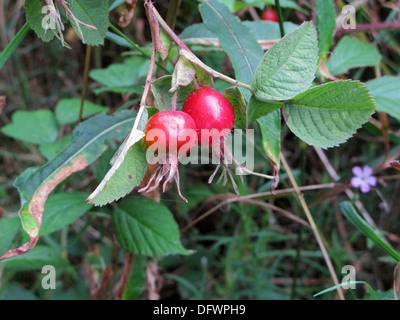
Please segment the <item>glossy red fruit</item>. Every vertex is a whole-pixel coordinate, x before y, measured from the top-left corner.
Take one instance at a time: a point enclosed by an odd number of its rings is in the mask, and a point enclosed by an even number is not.
[[[261,18],[263,19],[261,20],[269,21],[278,22],[278,16],[275,10],[270,8],[271,9],[266,9],[262,14]]]
[[[235,119],[234,110],[230,102],[226,99],[224,95],[213,89],[208,87],[200,86],[198,91],[195,90],[191,92],[185,101],[182,111],[190,115],[193,119],[196,125],[199,144],[205,145],[211,143],[211,138],[201,140],[202,130],[209,130],[216,129],[221,136],[221,137],[226,136],[233,127]]]
[[[196,141],[196,126],[194,121],[190,115],[181,111],[161,111],[152,116],[148,121],[145,127],[145,142],[148,147],[157,142],[161,148],[168,152],[175,150],[179,151],[182,146],[186,144],[185,148],[185,152],[189,151],[194,145]],[[155,129],[161,130],[161,132],[154,130]],[[174,149],[175,144],[176,148]]]

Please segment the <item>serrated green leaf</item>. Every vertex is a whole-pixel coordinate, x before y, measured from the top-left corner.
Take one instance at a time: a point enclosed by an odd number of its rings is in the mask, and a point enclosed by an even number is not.
[[[314,24],[307,22],[288,34],[267,51],[256,70],[251,86],[256,98],[260,100],[287,100],[308,89],[311,85],[315,77],[315,73],[317,66],[318,54],[317,35]]]
[[[152,82],[151,89],[154,96],[157,108],[161,111],[170,110],[172,103],[174,94],[170,92],[172,77],[170,76],[164,76],[157,79]],[[178,96],[176,110],[182,110],[183,105],[187,97],[193,90],[193,84],[189,84],[191,85],[179,87]]]
[[[138,196],[125,199],[119,203],[113,214],[113,225],[115,233],[119,241],[123,248],[135,254],[140,254],[148,256],[155,256],[161,254],[190,254],[190,251],[184,249],[180,241],[180,235],[178,227],[170,211],[163,205],[148,198]]]
[[[251,83],[255,71],[260,60],[263,55],[263,51],[254,36],[248,28],[242,24],[238,17],[231,14],[226,6],[216,1],[208,0],[203,0],[199,7],[204,23],[208,29],[217,35],[220,45],[229,56],[236,74],[236,79],[247,84]],[[245,91],[244,95],[247,100],[249,97],[249,92]]]
[[[69,225],[78,219],[92,208],[85,200],[88,194],[81,192],[72,192],[70,193],[58,193],[50,196],[46,202],[43,215],[42,225],[40,231],[40,236],[47,235],[62,229],[64,227]]]
[[[316,22],[317,28],[319,35],[319,52],[324,55],[328,53],[330,48],[333,44],[333,33],[335,29],[336,23],[336,15],[335,11],[334,0],[316,0],[316,9],[317,17]]]
[[[250,122],[267,115],[272,112],[282,107],[284,102],[282,101],[262,101],[257,99],[253,96],[252,96],[249,102],[248,121]]]
[[[81,105],[81,99],[75,98],[66,98],[68,99],[63,99],[58,102],[56,106],[55,113],[56,118],[59,124],[70,124],[78,122]],[[84,105],[82,117],[83,119],[98,113],[108,111],[108,108],[93,103],[85,100]]]
[[[262,117],[257,119],[257,121],[259,124],[262,135],[263,147],[268,157],[276,166],[278,171],[280,167],[281,136],[281,113],[279,109],[277,109]]]
[[[386,112],[400,121],[400,77],[390,76],[385,76],[380,78],[379,78],[366,82],[366,84],[375,100],[377,105],[377,111],[381,111]]]
[[[225,92],[224,96],[226,97],[233,107],[235,114],[235,123],[238,127],[242,129],[246,129],[247,127],[247,114],[245,102],[242,93],[238,87],[230,87],[225,90]]]
[[[38,110],[36,111],[16,111],[12,117],[12,123],[3,127],[1,131],[6,135],[19,140],[36,144],[40,144],[44,143],[53,142],[57,139],[59,128],[54,115],[50,110]]]
[[[132,112],[124,110],[116,113],[111,116],[107,116],[103,114],[97,115],[83,122],[76,127],[72,134],[72,144],[61,153],[46,164],[38,168],[28,168],[16,179],[15,184],[20,194],[22,206],[20,212],[20,216],[23,227],[30,237],[30,241],[18,248],[9,251],[0,258],[0,260],[23,254],[29,251],[35,246],[37,241],[45,203],[49,195],[58,184],[75,172],[82,170],[97,159],[104,151],[106,142],[110,139],[116,139],[121,140],[126,136],[133,124],[136,115]]]
[[[331,56],[327,66],[329,71],[331,75],[337,75],[342,73],[346,73],[350,69],[360,67],[374,66],[378,65],[381,59],[381,55],[375,46],[371,44],[365,43],[355,38],[348,36],[344,36],[339,42],[335,48]]]
[[[147,169],[146,150],[143,140],[133,145],[129,150],[120,166],[105,185],[104,188],[89,202],[97,206],[102,206],[120,199],[133,190],[134,187],[138,186],[143,179]]]
[[[374,242],[377,246],[398,262],[400,262],[400,254],[391,247],[385,242],[383,240],[372,228],[365,220],[361,218],[354,207],[351,203],[347,201],[340,202],[340,207],[342,212],[349,221],[360,231],[369,239]]]
[[[337,81],[315,87],[297,96],[293,99],[285,102],[283,107],[288,119],[285,119],[289,127],[293,133],[308,144],[323,148],[327,148],[336,146],[348,140],[362,124],[365,123],[375,110],[375,104],[367,89],[362,83],[354,81]]]
[[[59,33],[57,26],[53,33],[53,30],[43,28],[42,22],[44,17],[48,16],[50,13],[50,11],[46,10],[42,13],[43,8],[47,5],[45,0],[26,0],[24,4],[24,8],[26,13],[26,18],[32,30],[34,30],[38,37],[44,41],[47,42],[51,41],[55,36],[54,32]]]
[[[108,0],[76,0],[71,2],[70,9],[77,19],[89,25],[93,26],[97,28],[97,30],[93,30],[82,25],[79,26],[83,35],[83,39],[81,40],[90,45],[95,46],[104,44],[104,40],[109,25],[108,12],[109,7]],[[73,26],[76,33],[80,36],[79,30],[75,22],[70,18],[70,22]]]

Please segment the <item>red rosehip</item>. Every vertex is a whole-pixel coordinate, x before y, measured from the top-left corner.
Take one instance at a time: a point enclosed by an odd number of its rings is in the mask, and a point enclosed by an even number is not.
[[[270,8],[271,9],[266,9],[262,14],[261,18],[263,19],[261,20],[269,21],[278,22],[278,16],[275,10]]]
[[[194,145],[196,141],[195,138],[196,126],[194,121],[190,115],[181,111],[161,111],[152,116],[148,121],[145,127],[145,142],[148,147],[157,142],[160,150],[165,150],[166,153],[170,152],[174,153],[179,152],[182,146],[186,145],[185,148],[185,152],[189,151]]]
[[[234,110],[230,102],[222,94],[211,88],[200,85],[199,90],[195,90],[191,92],[185,101],[182,111],[190,115],[193,119],[196,125],[199,144],[206,145],[213,141],[211,137],[217,135],[222,139],[228,134],[233,127],[235,119],[235,115]],[[208,139],[202,139],[202,132],[207,134],[208,131],[211,135]]]

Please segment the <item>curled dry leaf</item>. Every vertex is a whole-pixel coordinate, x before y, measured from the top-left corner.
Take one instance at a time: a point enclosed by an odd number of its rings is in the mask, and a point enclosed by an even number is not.
[[[127,286],[133,263],[134,258],[133,254],[125,250],[124,255],[124,259],[123,272],[121,277],[120,280],[116,286],[114,290],[115,292],[115,300],[121,300],[124,292]]]
[[[93,295],[96,291],[98,284],[98,280],[100,276],[99,272],[92,267],[88,262],[88,258],[93,259],[94,256],[101,256],[101,253],[98,246],[96,245],[95,245],[90,248],[89,249],[87,253],[85,258],[83,259],[85,272],[86,276],[86,279],[88,283],[90,294]]]
[[[147,296],[149,300],[157,300],[161,299],[159,293],[162,287],[162,279],[160,275],[159,276],[158,268],[157,264],[153,261],[149,260],[148,263],[146,270],[146,280],[147,292]]]
[[[165,54],[164,55],[168,54],[168,49],[165,47],[163,42],[161,38],[161,30],[157,19],[153,13],[154,12],[150,12],[146,11],[152,32],[153,42],[154,45],[156,50],[157,51],[161,54]]]
[[[126,5],[127,11],[124,11],[120,17],[119,22],[119,26],[123,27],[123,28],[129,25],[134,15],[134,11],[137,1],[138,0],[127,0],[126,3]]]
[[[157,164],[148,164],[146,173],[142,181],[139,185],[139,189],[144,188],[149,182],[151,178],[155,172],[158,166]],[[148,192],[142,192],[141,194],[144,196],[156,201],[156,202],[160,202],[160,190],[159,192],[160,187],[158,186],[156,189]]]
[[[131,126],[135,118],[135,114],[129,111],[126,110],[116,113],[111,116],[100,114],[89,119],[78,125],[73,131],[71,144],[47,163],[40,167],[33,167],[26,170],[16,179],[14,183],[20,194],[22,205],[20,211],[20,217],[23,228],[31,240],[18,248],[10,250],[0,257],[1,260],[23,254],[31,250],[37,243],[42,222],[42,217],[45,203],[50,193],[62,182],[67,178],[74,173],[82,170],[95,161],[103,153],[106,140],[114,138],[121,141]]]
[[[29,202],[24,205],[20,213],[21,217],[26,217],[31,216],[24,225],[24,227],[30,238],[28,242],[17,248],[10,250],[0,257],[0,261],[5,259],[23,254],[31,250],[36,244],[38,240],[40,227],[42,223],[42,217],[45,203],[49,195],[56,187],[59,184],[72,174],[78,171],[80,171],[87,167],[89,164],[83,156],[80,156],[72,160],[70,166],[66,166],[54,175],[52,179],[45,180],[34,193]],[[32,217],[35,221],[29,221]]]

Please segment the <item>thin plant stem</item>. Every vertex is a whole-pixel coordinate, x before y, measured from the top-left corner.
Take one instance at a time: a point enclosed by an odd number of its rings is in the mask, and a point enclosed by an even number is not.
[[[230,203],[239,202],[243,202],[260,206],[264,208],[267,208],[271,210],[276,211],[293,220],[308,227],[310,227],[309,223],[302,219],[287,211],[283,209],[268,203],[261,201],[249,199],[245,197],[229,194],[230,198],[229,198],[215,206],[203,214],[199,217],[192,221],[179,232],[184,233],[189,229],[202,220],[218,210],[220,208]]]
[[[109,25],[112,31],[114,31],[117,35],[121,37],[128,42],[131,46],[145,57],[149,59],[151,59],[151,55],[150,55],[142,48],[135,43],[130,39],[122,32],[116,27],[112,24],[110,23]],[[155,62],[157,65],[159,67],[165,71],[165,72],[170,73],[170,72],[166,67],[161,64],[157,62]]]
[[[176,22],[178,12],[181,5],[182,0],[173,0],[171,1],[170,1],[166,17],[166,21],[172,30],[174,30],[174,29]],[[163,75],[164,68],[163,70],[159,65],[167,66],[166,65],[169,59],[162,60],[160,56],[158,63],[158,67],[156,71],[156,76],[157,78]]]
[[[152,46],[150,64],[148,73],[146,79],[146,81],[143,94],[141,100],[139,110],[136,117],[133,127],[133,130],[137,130],[142,116],[144,112],[146,104],[147,97],[150,89],[153,72],[156,61],[156,50],[154,32],[153,20],[149,16],[149,1],[145,1],[146,10],[146,14],[148,18],[151,27],[152,39]]]
[[[275,6],[278,14],[278,18],[280,30],[281,37],[283,38],[285,35],[285,33],[283,21],[283,17],[281,8],[279,0],[275,0]]]
[[[84,78],[82,91],[80,109],[79,118],[78,122],[79,124],[82,120],[83,116],[83,112],[85,99],[87,87],[88,80],[88,76],[90,64],[92,47],[91,45],[87,45],[85,62],[84,73]]]
[[[185,52],[192,57],[196,59],[196,62],[190,61],[196,64],[215,77],[237,86],[241,86],[241,87],[245,88],[251,92],[253,92],[251,86],[240,82],[225,75],[220,73],[206,65],[199,59],[198,59],[182,40],[181,40],[164,20],[151,2],[147,2],[147,5],[154,15],[159,23],[171,38],[175,42],[179,49],[179,54],[184,56]]]
[[[312,230],[315,236],[319,246],[323,255],[328,268],[335,285],[339,285],[339,282],[331,261],[321,237],[321,236],[310,211],[299,188],[291,170],[282,152],[280,155],[280,159],[285,168],[291,182],[296,191],[297,196],[310,224]],[[343,290],[340,286],[337,289],[340,300],[345,300]]]

